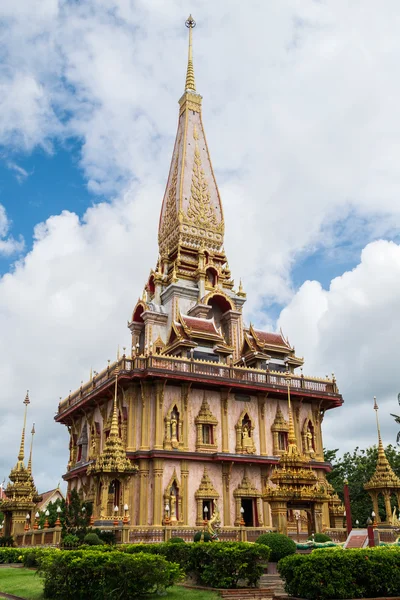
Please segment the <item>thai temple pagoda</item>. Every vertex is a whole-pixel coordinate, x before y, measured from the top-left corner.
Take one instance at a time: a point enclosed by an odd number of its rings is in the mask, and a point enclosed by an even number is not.
[[[189,31],[189,52],[185,88],[180,100],[177,133],[159,221],[159,257],[128,320],[132,339],[131,348],[59,404],[56,421],[67,426],[70,435],[68,468],[64,476],[69,490],[77,489],[82,498],[92,502],[95,526],[129,521],[131,542],[140,539],[138,532],[146,531],[152,540],[164,525],[192,536],[194,528],[217,513],[226,539],[240,527],[257,530],[274,527],[285,533],[293,511],[299,510],[313,532],[343,522],[343,508],[324,477],[329,465],[324,462],[321,426],[325,411],[342,405],[335,379],[307,377],[302,374],[303,361],[283,334],[267,332],[244,324],[242,310],[247,298],[241,283],[236,288],[224,249],[224,215],[202,122],[202,97],[196,90],[192,51],[193,17],[185,21]]]
[[[24,419],[21,438],[20,448],[16,465],[11,471],[9,477],[9,482],[4,491],[5,496],[0,503],[0,509],[4,514],[4,521],[3,536],[15,536],[22,533],[29,524],[34,522],[34,514],[37,503],[43,498],[39,495],[35,486],[32,474],[32,455],[33,437],[36,431],[33,425],[31,434],[32,434],[29,457],[27,467],[24,462],[25,454],[25,436],[27,409],[30,402],[28,393],[27,392],[24,402],[25,407],[24,412]]]
[[[378,435],[378,457],[376,469],[370,480],[364,485],[364,489],[369,493],[372,501],[377,523],[381,523],[385,525],[400,525],[400,523],[396,515],[396,509],[392,514],[391,501],[392,494],[397,500],[397,506],[400,506],[400,478],[394,472],[386,456],[381,437],[378,413],[378,405],[374,396],[374,409],[376,413],[376,419]],[[386,516],[384,521],[380,520],[378,499],[381,494],[384,500]]]

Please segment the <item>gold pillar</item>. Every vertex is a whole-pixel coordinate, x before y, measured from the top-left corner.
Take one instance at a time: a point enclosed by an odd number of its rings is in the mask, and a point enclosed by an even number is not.
[[[188,413],[187,409],[188,405],[188,401],[190,392],[191,384],[185,383],[181,385],[181,418],[183,425],[183,450],[189,450],[188,433]]]
[[[260,455],[267,455],[266,446],[266,434],[265,413],[266,399],[267,395],[261,393],[258,397],[258,417],[259,427],[260,449]]]
[[[270,520],[270,516],[269,503],[262,498],[262,507],[264,526],[271,526]],[[262,493],[268,483],[269,466],[261,466],[261,477]]]
[[[385,522],[387,522],[388,523],[391,517],[391,493],[389,490],[385,490],[383,493],[385,508],[386,515],[385,518]]]
[[[181,475],[182,497],[182,515],[183,525],[188,525],[188,520],[189,516],[188,511],[188,477],[189,473],[188,466],[188,462],[185,460],[181,460]]]
[[[164,464],[164,459],[154,459],[153,464],[153,526],[161,526],[163,518],[163,502],[162,483]]]
[[[151,389],[151,384],[143,382],[141,382],[141,439],[140,450],[149,450],[150,448],[149,444],[150,422],[150,411]]]
[[[221,426],[222,448],[222,452],[229,452],[229,445],[228,424],[228,406],[229,390],[221,390]]]
[[[139,459],[139,520],[139,525],[148,525],[148,494],[149,463],[148,459]]]
[[[127,451],[136,451],[136,430],[137,394],[137,390],[136,386],[130,385],[125,394],[125,398],[127,402],[128,406],[128,412],[127,435]]]
[[[163,416],[164,396],[164,392],[166,383],[166,379],[164,382],[157,381],[156,386],[155,414],[155,432],[154,449],[163,449]]]
[[[314,515],[315,529],[315,533],[320,533],[322,530],[322,504],[320,503],[315,503],[314,506]]]
[[[272,526],[277,529],[278,532],[282,534],[287,535],[287,502],[270,502],[271,509],[272,521]]]
[[[223,495],[223,518],[224,520],[223,524],[226,528],[231,525],[230,504],[230,477],[231,473],[232,463],[223,463],[222,466]]]

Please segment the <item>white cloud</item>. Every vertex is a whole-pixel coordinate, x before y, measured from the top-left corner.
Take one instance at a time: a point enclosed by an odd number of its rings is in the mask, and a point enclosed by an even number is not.
[[[297,353],[307,357],[307,373],[319,371],[327,375],[333,368],[346,403],[344,407],[326,416],[325,443],[328,447],[340,445],[341,450],[351,449],[357,444],[370,445],[376,438],[376,432],[372,398],[376,394],[381,410],[382,432],[384,441],[394,444],[398,428],[390,414],[398,412],[397,395],[400,391],[398,372],[400,325],[398,310],[400,303],[400,246],[392,242],[380,240],[369,244],[362,251],[360,263],[352,270],[332,280],[329,290],[324,290],[317,281],[308,281],[304,283],[280,315],[279,324],[295,340]]]
[[[17,241],[11,236],[9,232],[11,225],[10,221],[5,210],[4,206],[0,204],[0,255],[7,256],[13,255],[14,253],[22,251],[24,247],[24,241],[21,235]]]

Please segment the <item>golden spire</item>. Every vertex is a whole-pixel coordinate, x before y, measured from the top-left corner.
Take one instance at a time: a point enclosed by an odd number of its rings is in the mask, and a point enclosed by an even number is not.
[[[378,413],[379,408],[377,404],[376,398],[374,395],[374,409],[376,413],[376,418],[378,437],[378,457],[376,469],[372,477],[364,486],[365,489],[400,489],[400,480],[391,467],[386,455],[383,445],[381,435]]]
[[[296,438],[295,434],[293,416],[291,404],[290,391],[290,374],[288,371],[285,375],[287,383],[288,397],[289,424],[288,441],[289,446],[296,446]]]
[[[196,25],[196,23],[190,14],[185,23],[186,27],[189,28],[189,39],[188,62],[185,87],[185,91],[191,91],[196,92],[195,80],[194,73],[193,63],[192,44],[192,30]]]
[[[28,390],[25,397],[23,404],[25,405],[24,416],[24,420],[21,438],[20,450],[18,456],[18,461],[21,462],[24,460],[25,434],[26,423],[27,411],[27,407],[29,403],[30,405],[29,394],[29,390]]]
[[[29,473],[32,473],[32,458],[33,440],[35,432],[35,424],[34,422],[32,428],[31,433],[32,438],[31,436],[30,452],[28,464],[28,469]]]
[[[119,437],[118,415],[117,406],[118,379],[119,369],[118,364],[115,369],[115,390],[113,408],[113,412],[111,425],[110,432],[110,437]]]

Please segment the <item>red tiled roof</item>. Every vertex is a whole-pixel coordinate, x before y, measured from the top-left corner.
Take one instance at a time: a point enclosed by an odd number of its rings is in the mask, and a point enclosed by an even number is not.
[[[254,330],[256,337],[257,341],[266,344],[271,345],[284,346],[285,348],[289,348],[289,346],[280,333],[274,333],[258,331]]]
[[[218,331],[215,326],[213,319],[203,319],[195,317],[182,316],[184,323],[191,329],[196,332],[203,333],[208,333],[214,335],[220,335]]]
[[[37,506],[40,511],[40,507],[45,505],[48,500],[57,492],[59,492],[62,496],[62,494],[59,488],[55,488],[55,489],[39,494],[42,496],[42,500],[39,502]]]

